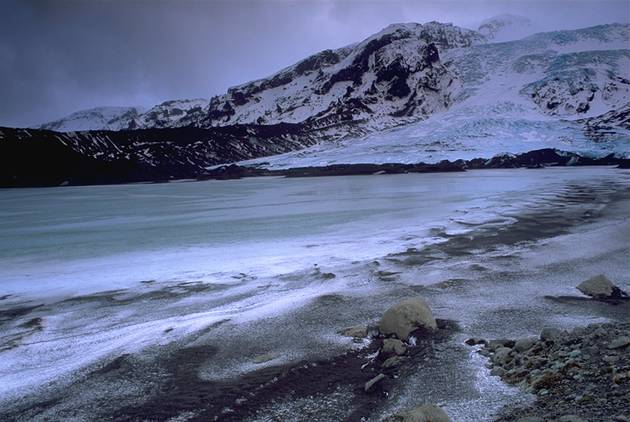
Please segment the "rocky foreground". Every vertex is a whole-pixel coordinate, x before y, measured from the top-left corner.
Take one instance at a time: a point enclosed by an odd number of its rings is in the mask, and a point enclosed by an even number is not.
[[[630,421],[630,322],[594,324],[567,332],[556,328],[545,328],[538,337],[525,338],[516,340],[506,339],[487,341],[483,339],[470,339],[465,342],[469,345],[481,345],[479,353],[489,358],[488,366],[493,376],[498,376],[505,382],[522,388],[526,391],[535,395],[537,399],[527,407],[506,407],[495,420],[500,421],[543,422]],[[376,341],[379,346],[375,361],[384,370],[365,384],[365,391],[369,392],[374,386],[387,379],[387,370],[405,363],[411,350],[420,344],[419,339],[425,339],[435,334],[438,328],[428,305],[422,298],[412,298],[398,304],[386,311],[379,324]],[[579,284],[576,289],[593,300],[602,301],[614,306],[629,300],[628,294],[615,285],[605,275],[598,275]],[[441,422],[451,420],[443,410],[432,404],[423,405],[387,417],[386,421],[423,422]],[[356,327],[345,331],[349,335],[360,336],[364,334]]]
[[[554,328],[544,328],[538,337],[516,339],[502,339],[487,341],[483,339],[470,339],[465,342],[470,345],[481,345],[480,354],[489,358],[488,366],[493,376],[498,376],[505,382],[520,387],[536,396],[534,403],[526,407],[507,408],[498,416],[497,421],[541,422],[546,421],[569,422],[594,421],[630,421],[630,323],[626,322],[591,324],[568,332]],[[613,306],[629,300],[628,295],[603,275],[598,275],[579,284],[576,289],[593,300],[606,302]]]
[[[560,422],[597,421],[611,420],[618,421],[630,421],[630,323],[596,324],[566,332],[551,328],[543,330],[538,338],[527,338],[516,340],[492,340],[479,351],[490,358],[491,374],[500,376],[503,381],[520,387],[536,395],[537,400],[529,407],[509,409],[499,416],[498,421],[542,422],[551,420]]]

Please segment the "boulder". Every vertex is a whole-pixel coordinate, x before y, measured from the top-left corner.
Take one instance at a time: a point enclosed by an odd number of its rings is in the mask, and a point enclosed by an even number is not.
[[[510,359],[510,353],[513,349],[506,347],[499,347],[496,351],[492,359],[492,361],[496,363],[501,364],[508,362]]]
[[[385,356],[400,355],[404,355],[407,349],[406,345],[400,340],[396,339],[385,339],[382,346],[381,351]]]
[[[379,331],[385,335],[395,335],[402,340],[407,340],[411,332],[419,328],[423,328],[432,331],[437,328],[437,324],[427,303],[422,297],[416,297],[405,300],[393,306],[386,311],[379,324]]]
[[[414,408],[410,410],[398,413],[386,419],[387,421],[394,422],[451,422],[451,420],[447,414],[438,406],[431,404],[426,404]]]
[[[600,274],[582,282],[576,288],[585,295],[598,299],[606,299],[624,297],[628,295],[616,286],[604,275]]]

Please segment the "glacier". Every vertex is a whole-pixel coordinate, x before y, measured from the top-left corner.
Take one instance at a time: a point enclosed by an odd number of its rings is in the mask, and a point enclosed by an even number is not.
[[[630,125],[613,123],[611,128],[597,136],[588,130],[588,122],[612,110],[630,109],[630,51],[627,47],[630,36],[629,26],[614,24],[574,31],[560,31],[533,35],[522,40],[499,43],[489,43],[447,50],[442,59],[449,68],[456,69],[461,85],[455,104],[446,111],[433,114],[426,119],[379,132],[316,145],[300,151],[245,161],[241,164],[275,168],[282,168],[349,163],[434,163],[443,160],[486,158],[505,153],[519,153],[542,148],[554,148],[595,157],[613,154],[623,157],[630,156]],[[552,101],[560,102],[561,106],[551,108]]]

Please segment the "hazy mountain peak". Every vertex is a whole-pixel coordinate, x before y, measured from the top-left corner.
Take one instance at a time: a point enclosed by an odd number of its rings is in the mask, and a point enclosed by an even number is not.
[[[510,41],[522,38],[537,32],[538,28],[532,22],[529,18],[510,14],[501,14],[485,20],[479,26],[478,31],[488,39],[494,42],[499,42]]]
[[[78,111],[66,117],[43,124],[36,128],[65,132],[70,131],[99,130],[119,130],[127,128],[130,122],[146,110],[142,107],[130,107],[104,106]]]

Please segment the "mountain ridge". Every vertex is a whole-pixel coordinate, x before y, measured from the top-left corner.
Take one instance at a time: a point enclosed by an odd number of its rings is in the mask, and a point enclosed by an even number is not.
[[[39,144],[38,139],[64,143],[64,147],[98,162],[124,160],[159,169],[158,173],[179,177],[183,173],[168,164],[170,153],[190,177],[190,159],[199,173],[210,166],[237,161],[247,165],[275,169],[360,163],[433,163],[553,148],[597,157],[630,155],[630,135],[626,110],[630,103],[630,24],[609,24],[574,30],[550,31],[507,42],[490,42],[479,33],[444,23],[393,24],[360,42],[334,50],[326,50],[310,56],[267,77],[230,88],[226,94],[208,99],[175,100],[163,102],[141,113],[135,108],[87,110],[115,132],[94,131],[60,132],[2,130],[0,146],[17,140]],[[284,125],[292,125],[292,132],[286,136],[264,135]],[[205,131],[202,138],[183,141],[190,128]],[[9,154],[39,154],[36,148],[8,149]],[[173,143],[159,131],[163,130],[177,141]],[[121,112],[120,120],[111,115],[112,110]],[[50,126],[58,130],[63,122]]]

